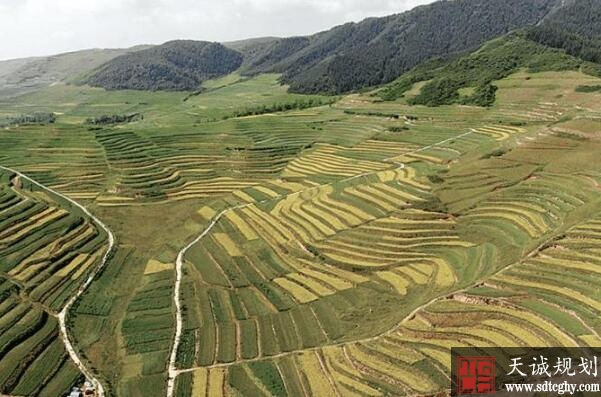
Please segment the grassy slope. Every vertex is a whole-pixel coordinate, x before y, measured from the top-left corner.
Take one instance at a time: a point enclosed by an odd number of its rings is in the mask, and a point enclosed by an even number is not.
[[[0,62],[0,98],[8,96],[14,96],[33,91],[57,82],[68,81],[75,81],[79,76],[96,68],[114,58],[129,52],[134,52],[148,47],[146,46],[137,46],[129,49],[98,49],[79,51],[51,56]]]
[[[128,90],[108,91],[98,88],[60,84],[31,93],[12,100],[1,101],[0,116],[14,116],[39,112],[58,112],[66,123],[74,123],[84,121],[87,117],[140,112],[147,116],[147,124],[143,125],[144,129],[155,125],[160,126],[164,119],[169,125],[178,124],[188,125],[205,121],[209,119],[220,119],[225,116],[230,116],[233,112],[256,106],[290,102],[307,96],[287,93],[287,87],[277,83],[278,75],[271,74],[261,75],[251,79],[240,79],[236,74],[206,82],[208,91],[199,96],[176,92],[149,92]],[[324,96],[311,96],[317,99]]]

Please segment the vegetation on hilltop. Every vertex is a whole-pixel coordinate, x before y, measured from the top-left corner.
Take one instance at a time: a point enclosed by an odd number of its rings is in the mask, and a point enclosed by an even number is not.
[[[236,41],[221,43],[226,47],[239,52],[243,55],[244,61],[242,68],[247,61],[255,59],[255,57],[260,56],[263,51],[275,42],[279,40],[279,38],[273,37],[260,37],[249,39]]]
[[[229,49],[218,43],[178,40],[137,52],[118,57],[103,66],[86,80],[89,85],[109,89],[162,90],[193,90],[198,89],[203,81],[228,74],[239,68],[242,62],[242,56],[239,52]]]
[[[601,0],[580,0],[571,3],[552,15],[540,25],[527,30],[527,38],[543,45],[564,50],[569,54],[589,62],[601,63]],[[601,70],[593,65],[586,65],[589,72],[601,77]]]
[[[394,100],[403,96],[416,82],[429,80],[418,95],[408,99],[408,103],[432,106],[436,106],[457,103],[481,106],[491,106],[494,102],[496,89],[492,82],[503,78],[521,68],[526,68],[532,72],[549,71],[575,70],[582,64],[581,60],[567,54],[562,50],[550,48],[526,39],[521,32],[490,42],[474,53],[460,58],[441,67],[430,69],[423,67],[418,68],[406,74],[379,92],[379,96],[385,100]],[[459,89],[473,87],[475,92],[467,96],[461,96]]]
[[[531,71],[556,71],[580,68],[586,73],[601,77],[601,16],[601,0],[578,0],[556,9],[540,24],[491,42],[472,54],[462,57],[443,66],[435,63],[426,63],[407,73],[379,92],[381,99],[394,100],[400,98],[418,82],[429,81],[418,95],[408,100],[409,104],[419,104],[433,106],[455,103],[488,106],[494,102],[495,90],[490,82],[503,78],[521,68],[527,68]],[[461,96],[459,89],[469,87],[476,89],[471,96]]]
[[[587,93],[597,92],[601,92],[601,85],[588,86],[584,85],[586,86],[580,86],[576,88],[576,92]]]
[[[601,40],[597,39],[590,39],[580,35],[567,31],[563,29],[551,26],[541,26],[527,30],[526,37],[531,40],[549,47],[565,50],[569,54],[580,58],[586,61],[597,63],[601,63]]]

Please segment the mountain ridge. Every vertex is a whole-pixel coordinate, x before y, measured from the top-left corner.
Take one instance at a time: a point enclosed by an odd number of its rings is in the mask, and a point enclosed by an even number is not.
[[[341,93],[388,82],[428,59],[441,56],[447,58],[475,49],[485,42],[513,30],[536,24],[560,3],[556,0],[505,1],[455,0],[451,1],[441,1],[418,7],[403,13],[380,18],[370,18],[358,23],[348,23],[311,36],[282,39],[272,45],[272,53],[263,54],[258,65],[252,64],[241,73],[251,75],[263,72],[283,73],[282,81],[290,85],[292,91],[304,93],[326,92]],[[278,56],[288,47],[293,47],[290,55],[284,57]]]
[[[359,22],[351,22],[311,35],[282,38],[262,37],[223,43],[212,43],[212,51],[202,52],[209,42],[186,40],[174,40],[160,45],[143,48],[139,51],[128,51],[107,57],[106,62],[79,69],[75,76],[46,76],[40,80],[47,84],[57,81],[73,82],[111,89],[170,90],[199,91],[203,80],[224,75],[235,70],[248,77],[263,73],[277,73],[282,75],[281,83],[288,85],[291,92],[339,94],[389,83],[420,64],[438,58],[447,61],[475,50],[488,41],[513,31],[526,28],[561,24],[562,19],[574,20],[569,10],[595,5],[601,0],[506,0],[442,0],[426,5],[419,6],[405,12],[383,17],[371,17]],[[175,58],[188,60],[190,64],[182,66],[169,61],[161,51],[175,43],[187,43],[188,48],[166,50],[180,52]],[[0,86],[4,78],[0,61]],[[196,53],[193,47],[199,47]]]

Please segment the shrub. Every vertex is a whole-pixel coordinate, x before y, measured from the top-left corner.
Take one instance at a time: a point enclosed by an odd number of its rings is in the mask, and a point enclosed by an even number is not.
[[[601,92],[601,85],[589,86],[585,86],[587,85],[583,86],[579,86],[576,88],[576,92],[584,93]]]
[[[56,117],[54,113],[35,113],[30,115],[23,115],[16,117],[10,117],[0,120],[0,127],[3,126],[19,125],[28,124],[50,124],[56,122]]]

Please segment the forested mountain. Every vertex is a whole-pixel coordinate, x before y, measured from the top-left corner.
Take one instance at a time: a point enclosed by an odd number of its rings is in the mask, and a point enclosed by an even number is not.
[[[565,6],[545,19],[542,25],[551,27],[582,36],[589,39],[597,39],[601,38],[601,0],[564,0]]]
[[[550,47],[564,49],[567,53],[591,62],[601,63],[601,0],[572,0],[562,8],[548,17],[539,25],[527,30],[527,37],[531,40]]]
[[[218,43],[183,40],[166,42],[165,44],[116,58],[101,67],[85,80],[89,85],[111,89],[164,90],[196,90],[204,80],[228,74],[239,68],[243,60],[243,55]]]
[[[548,47],[564,50],[567,54],[586,61],[601,63],[601,0],[442,0],[404,13],[381,18],[370,18],[358,23],[349,23],[311,36],[282,38],[266,37],[222,44],[182,40],[123,54],[125,50],[97,53],[92,52],[89,59],[69,54],[46,58],[42,61],[34,59],[26,61],[24,66],[14,62],[4,64],[16,86],[26,86],[43,74],[44,82],[63,81],[67,70],[72,80],[110,89],[168,90],[197,90],[204,80],[224,75],[237,70],[246,77],[262,73],[282,73],[281,82],[289,85],[291,91],[302,93],[341,93],[386,84],[425,62],[434,61],[444,64],[465,56],[489,41],[515,31],[520,31],[523,39]],[[61,72],[54,75],[43,70],[48,65]],[[7,79],[0,61],[0,84]],[[84,78],[73,79],[85,71]],[[61,65],[68,65],[64,72]],[[18,65],[18,73],[13,72]]]
[[[558,4],[558,0],[456,0],[438,2],[400,14],[382,18],[371,18],[359,23],[349,23],[312,36],[281,39],[272,43],[246,62],[242,72],[249,75],[265,72],[283,72],[283,82],[290,84],[292,91],[308,93],[321,92],[339,93],[388,82],[394,79],[404,72],[433,57],[449,58],[474,49],[490,39],[503,35],[512,30],[539,23]]]

